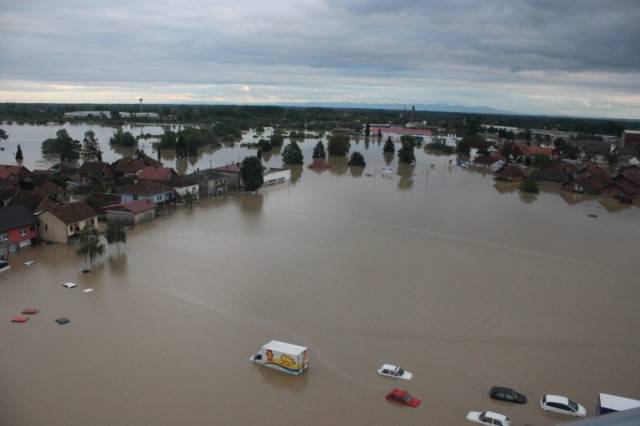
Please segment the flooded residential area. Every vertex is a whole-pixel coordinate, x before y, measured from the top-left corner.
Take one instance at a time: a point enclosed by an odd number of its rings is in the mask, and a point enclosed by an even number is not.
[[[73,245],[38,244],[10,255],[11,270],[0,276],[0,337],[0,423],[4,425],[223,424],[356,424],[464,424],[467,410],[494,408],[517,424],[554,425],[565,419],[540,411],[536,401],[545,393],[568,395],[594,413],[599,392],[631,396],[640,394],[640,323],[637,246],[640,239],[640,208],[592,197],[570,203],[559,190],[544,190],[536,195],[523,194],[509,184],[495,182],[492,174],[456,166],[455,157],[417,149],[414,166],[385,162],[382,142],[353,139],[350,148],[365,154],[366,168],[349,167],[346,158],[328,157],[326,170],[309,169],[315,138],[301,143],[305,166],[291,166],[291,181],[249,193],[234,193],[208,200],[134,227],[119,250],[110,245],[88,274]],[[272,338],[309,347],[309,370],[299,378],[249,363],[249,357]],[[375,371],[383,362],[404,366],[414,374],[408,389],[424,401],[420,410],[393,406],[383,398],[393,384]],[[248,151],[237,144],[202,154],[188,168],[223,165]],[[528,396],[530,404],[522,406],[488,400],[488,388],[508,384]],[[22,143],[28,166],[40,169],[39,144]],[[29,305],[41,310],[25,324],[10,323],[8,318]],[[265,164],[278,168],[283,162],[276,149]],[[71,323],[61,327],[53,320],[67,317]],[[393,167],[393,175],[383,175],[382,167]],[[62,288],[64,282],[78,283],[75,289]],[[57,128],[46,126],[49,135]]]

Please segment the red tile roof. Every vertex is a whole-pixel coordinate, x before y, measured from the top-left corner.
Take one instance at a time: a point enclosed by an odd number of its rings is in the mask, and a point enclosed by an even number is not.
[[[137,177],[142,180],[163,181],[167,181],[175,173],[172,168],[160,167],[146,167],[138,171]]]
[[[240,163],[231,163],[223,166],[217,167],[213,170],[220,172],[225,173],[223,172],[232,173],[239,173],[240,171]]]
[[[113,211],[111,210],[120,211],[127,211],[136,214],[144,212],[155,209],[155,204],[149,200],[137,200],[131,202],[117,205],[109,207],[106,211]]]

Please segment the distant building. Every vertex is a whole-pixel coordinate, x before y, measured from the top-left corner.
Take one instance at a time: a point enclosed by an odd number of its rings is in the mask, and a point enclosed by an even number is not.
[[[224,195],[227,191],[227,178],[223,174],[211,169],[205,169],[197,172],[193,174],[199,181],[200,193],[201,197],[216,197],[220,195]]]
[[[173,188],[168,183],[153,181],[139,181],[136,185],[125,187],[117,191],[121,197],[121,203],[126,203],[137,200],[148,200],[157,204],[171,203],[175,200]]]
[[[73,111],[64,113],[64,118],[111,118],[111,111]]]
[[[131,118],[138,118],[155,119],[160,118],[159,114],[158,113],[150,112],[119,112],[119,114],[120,118],[124,119]]]
[[[622,147],[631,147],[636,149],[636,152],[640,152],[640,131],[630,130],[625,130],[623,134],[622,143]]]
[[[241,167],[239,163],[232,163],[215,168],[215,171],[225,176],[229,187],[239,190],[243,190],[244,186],[241,179],[240,172]],[[265,168],[263,173],[264,181],[264,185],[270,185],[287,182],[291,179],[291,174],[290,169],[280,168]]]
[[[264,184],[268,186],[280,183],[284,183],[290,181],[291,177],[291,173],[290,169],[280,168],[269,168],[265,169],[264,176]]]

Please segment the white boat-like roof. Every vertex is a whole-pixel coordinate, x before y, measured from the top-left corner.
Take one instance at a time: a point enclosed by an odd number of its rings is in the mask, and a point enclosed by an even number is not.
[[[296,356],[304,353],[307,349],[306,347],[288,343],[276,340],[272,340],[264,345],[263,346],[264,349],[271,349],[271,350]]]
[[[545,396],[547,402],[551,402],[564,404],[568,404],[569,400],[567,397],[558,395],[550,394],[546,394]]]
[[[490,411],[486,411],[484,414],[489,417],[500,420],[504,421],[507,420],[507,416],[506,416],[502,414]]]
[[[636,400],[632,399],[604,393],[600,393],[600,406],[603,407],[618,411],[622,411],[640,407],[640,400]]]
[[[381,368],[383,369],[392,370],[393,370],[398,367],[397,366],[389,364],[383,364]]]

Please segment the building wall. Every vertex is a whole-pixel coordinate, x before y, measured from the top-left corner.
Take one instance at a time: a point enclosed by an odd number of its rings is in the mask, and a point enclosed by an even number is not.
[[[184,196],[187,193],[191,193],[197,196],[198,198],[199,194],[199,185],[198,184],[185,187],[174,187],[174,189],[180,196]]]
[[[201,196],[206,197],[215,197],[224,194],[226,191],[226,179],[215,179],[211,180],[203,179],[200,185],[200,190]]]
[[[291,171],[288,169],[284,169],[286,170],[271,171],[264,175],[264,185],[271,185],[279,183],[283,183],[289,181],[291,177]]]
[[[119,211],[107,211],[106,216],[107,221],[120,221],[128,225],[134,225],[145,222],[153,220],[155,216],[155,210],[150,210],[136,214],[131,212]]]
[[[167,193],[162,193],[147,195],[139,195],[125,194],[121,194],[121,198],[120,202],[123,204],[133,201],[138,200],[148,200],[152,202],[157,204],[165,202],[172,202],[172,192],[165,192]]]
[[[62,243],[68,243],[69,238],[78,235],[86,228],[94,227],[97,223],[97,216],[68,225],[64,223],[59,219],[49,212],[45,212],[39,216],[39,235],[41,240]]]
[[[226,177],[228,187],[232,188],[233,189],[238,190],[242,189],[241,186],[240,177],[240,173],[219,172]]]

